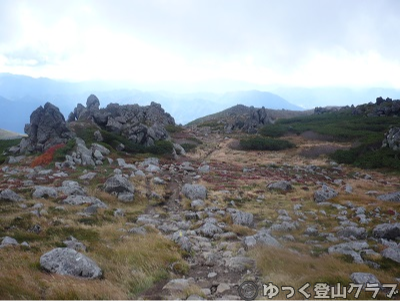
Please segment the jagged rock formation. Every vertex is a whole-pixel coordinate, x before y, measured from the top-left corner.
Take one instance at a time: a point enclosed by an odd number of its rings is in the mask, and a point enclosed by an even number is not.
[[[333,106],[330,106],[326,107],[316,107],[314,110],[314,114],[319,115],[327,113],[337,112],[344,108],[344,107]]]
[[[318,114],[318,115],[327,113],[338,112],[343,112],[348,113],[352,115],[359,115],[368,117],[391,116],[398,116],[400,113],[400,100],[393,100],[390,98],[383,99],[382,97],[378,97],[375,103],[362,104],[357,106],[351,105],[353,106],[333,107],[316,107],[314,110],[314,114]]]
[[[390,98],[383,99],[382,97],[377,97],[375,104],[372,103],[360,105],[356,107],[352,107],[352,115],[361,115],[370,117],[385,116],[398,116],[400,113],[400,100],[393,100]]]
[[[227,123],[224,128],[227,133],[233,130],[241,130],[248,133],[256,133],[258,128],[267,124],[273,123],[273,121],[264,107],[260,108],[248,107],[239,105],[235,107],[237,108],[237,112],[233,112],[230,119]]]
[[[19,145],[19,153],[34,152],[42,152],[55,145],[62,143],[66,143],[69,139],[73,137],[72,133],[68,128],[64,117],[57,107],[47,101],[44,107],[41,106],[32,113],[30,117],[30,123],[25,125],[25,132],[28,136],[28,138],[24,138]]]
[[[163,110],[160,104],[153,102],[148,106],[130,105],[109,104],[105,109],[99,109],[100,103],[98,99],[95,95],[90,95],[88,99],[85,107],[80,103],[69,116],[68,121],[72,122],[76,120],[90,120],[102,128],[113,133],[123,136],[134,142],[147,146],[153,146],[155,141],[168,139],[168,134],[165,128],[166,125],[175,125],[174,118]]]

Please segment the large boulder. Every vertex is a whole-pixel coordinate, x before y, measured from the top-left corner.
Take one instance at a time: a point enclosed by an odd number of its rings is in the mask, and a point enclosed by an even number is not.
[[[64,117],[57,107],[47,101],[44,107],[41,106],[32,113],[30,117],[30,124],[25,124],[25,132],[29,137],[23,139],[20,144],[20,153],[29,152],[42,152],[57,144],[66,143],[73,135],[71,131],[68,128]]]
[[[102,277],[102,271],[100,268],[93,260],[71,248],[57,248],[41,256],[40,260],[40,264],[43,269],[49,272],[58,274],[63,275],[93,279]]]

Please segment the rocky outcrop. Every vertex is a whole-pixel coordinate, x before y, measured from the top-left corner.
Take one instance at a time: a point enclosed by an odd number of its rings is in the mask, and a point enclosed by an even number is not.
[[[356,107],[351,106],[351,113],[354,115],[361,115],[370,117],[387,116],[398,116],[400,113],[400,100],[392,100],[391,98],[387,98],[377,97],[375,103],[371,103],[360,105]]]
[[[400,127],[391,127],[387,133],[385,133],[385,137],[382,143],[382,148],[387,147],[395,151],[399,151],[400,149]]]
[[[42,152],[55,145],[67,142],[73,135],[71,131],[68,128],[64,117],[57,107],[48,102],[44,107],[41,106],[32,113],[30,117],[30,123],[25,125],[25,132],[28,136],[28,138],[24,138],[19,145],[19,153],[34,152]]]
[[[174,119],[162,109],[161,105],[153,102],[148,106],[140,106],[136,104],[132,105],[120,105],[115,103],[109,104],[105,109],[100,109],[100,103],[98,99],[95,95],[90,95],[85,106],[79,104],[70,115],[68,119],[69,123],[76,120],[90,120],[102,128],[113,133],[124,136],[133,142],[147,146],[153,146],[155,141],[169,139],[168,133],[165,128],[166,125],[175,125]]]
[[[248,107],[241,105],[231,108],[232,112],[228,119],[227,123],[224,128],[226,132],[230,132],[234,130],[240,130],[249,133],[256,133],[258,128],[267,124],[273,123],[272,119],[269,115],[267,110],[264,107],[260,108]]]

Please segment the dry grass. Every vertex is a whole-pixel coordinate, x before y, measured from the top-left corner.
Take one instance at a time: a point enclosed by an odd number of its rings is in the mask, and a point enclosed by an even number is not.
[[[104,272],[104,280],[84,280],[67,276],[51,275],[42,271],[39,265],[40,255],[52,249],[47,245],[67,238],[62,235],[54,235],[48,243],[40,244],[35,244],[31,250],[26,250],[20,247],[0,249],[0,299],[124,299],[133,298],[159,280],[168,278],[170,273],[170,265],[175,262],[180,262],[183,271],[187,271],[187,265],[183,260],[175,244],[161,236],[152,232],[145,236],[137,235],[131,235],[120,238],[123,233],[115,229],[120,225],[116,224],[96,229],[100,235],[97,239],[89,242],[82,240],[89,248],[87,255],[97,262]],[[75,235],[80,233],[83,229],[75,229]],[[24,283],[22,288],[19,283]]]
[[[257,266],[263,277],[263,283],[273,282],[278,287],[292,285],[296,290],[307,282],[312,285],[307,291],[313,295],[313,287],[315,283],[321,282],[333,285],[340,283],[345,286],[351,282],[350,275],[354,272],[366,272],[375,274],[382,283],[390,283],[394,280],[383,271],[373,270],[365,265],[355,264],[349,263],[335,256],[324,255],[319,257],[314,257],[307,255],[301,255],[286,249],[278,249],[271,247],[258,247],[250,251],[250,256],[256,260]],[[371,293],[365,293],[359,296],[362,299],[371,299]],[[284,300],[285,294],[281,293],[274,298]],[[295,299],[304,299],[304,297],[296,291]],[[350,294],[348,298],[353,297]]]

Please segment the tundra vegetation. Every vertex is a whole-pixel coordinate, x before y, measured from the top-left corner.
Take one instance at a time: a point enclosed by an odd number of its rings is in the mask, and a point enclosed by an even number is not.
[[[358,273],[378,279],[381,284],[397,283],[400,270],[400,226],[398,222],[400,193],[398,170],[399,151],[381,145],[386,132],[399,126],[398,118],[392,116],[370,117],[358,116],[345,111],[277,119],[273,124],[261,124],[253,134],[253,122],[247,124],[245,133],[234,127],[239,124],[230,120],[226,123],[205,119],[206,124],[183,127],[168,123],[165,127],[168,137],[144,146],[89,120],[93,116],[100,116],[88,100],[87,111],[81,108],[80,114],[73,115],[67,127],[75,137],[62,144],[56,144],[41,153],[35,152],[24,154],[4,153],[0,168],[0,299],[144,299],[173,298],[238,299],[238,285],[249,279],[260,285],[271,282],[279,287],[291,285],[296,289],[293,299],[305,298],[296,290],[306,283],[310,283],[309,293],[313,299],[317,293],[312,289],[316,283],[325,283],[331,288],[339,283],[343,286],[363,282]],[[50,262],[52,254],[68,254],[58,262],[68,262],[61,270]],[[123,127],[129,120],[113,115],[112,127]],[[1,141],[2,152],[20,143],[16,141]],[[70,265],[69,258],[84,260],[87,266]],[[363,290],[358,299],[372,299],[372,292]],[[386,298],[387,290],[380,290],[378,299]],[[287,298],[281,290],[276,299]],[[147,109],[160,109],[156,104]],[[347,298],[355,299],[353,291]]]

